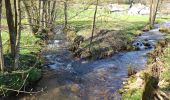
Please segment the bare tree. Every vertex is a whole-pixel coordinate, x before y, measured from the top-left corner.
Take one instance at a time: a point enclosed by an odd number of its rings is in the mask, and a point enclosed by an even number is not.
[[[21,1],[19,0],[18,1],[17,5],[18,3],[18,13],[19,19],[18,17],[19,21],[18,19],[18,25],[19,27],[17,36],[16,45],[15,59],[14,62],[14,68],[17,69],[19,64],[19,59],[20,55],[19,57],[20,49],[20,45],[21,31]]]
[[[150,0],[150,11],[149,24],[150,29],[153,28],[155,21],[158,9],[158,8],[160,1],[161,0]]]
[[[36,33],[38,31],[37,26],[32,25],[35,23],[33,19],[33,15],[34,15],[32,11],[32,6],[30,6],[31,2],[32,1],[27,0],[29,1],[25,0],[22,0],[23,3],[25,7],[25,9],[27,13],[28,19],[32,33]],[[38,14],[38,13],[37,12],[37,14]]]
[[[16,33],[14,24],[13,15],[11,7],[11,1],[9,0],[5,0],[6,14],[8,27],[9,31],[10,41],[11,50],[12,58],[16,57],[15,56],[15,49],[16,37]]]
[[[17,29],[18,27],[17,22],[18,18],[16,17],[18,17],[17,12],[17,2],[18,1],[14,0],[14,6],[15,18],[15,31],[17,36]]]
[[[56,18],[56,3],[58,2],[54,1],[52,2],[53,4],[52,3],[51,15],[50,20],[49,21],[51,25],[53,21],[54,22]]]
[[[0,26],[1,30],[0,28],[0,62],[1,68],[1,72],[4,72],[5,67],[4,64],[3,49],[2,42],[1,31],[2,27],[1,29],[1,21],[2,11],[2,0],[0,0]]]
[[[69,0],[65,0],[64,3],[64,12],[65,22],[64,26],[65,24],[65,28],[67,28],[68,20],[68,19],[67,6],[68,6],[67,1]]]
[[[96,17],[97,13],[98,5],[99,0],[97,0],[96,3],[96,5],[94,15],[93,21],[92,32],[91,36],[90,43],[89,51],[91,51],[91,47],[93,40],[95,30],[96,26]]]
[[[26,11],[27,13],[29,24],[31,28],[33,34],[37,34],[39,30],[40,31],[50,29],[54,23],[56,18],[56,7],[57,1],[55,0],[22,0],[22,1],[25,6]]]

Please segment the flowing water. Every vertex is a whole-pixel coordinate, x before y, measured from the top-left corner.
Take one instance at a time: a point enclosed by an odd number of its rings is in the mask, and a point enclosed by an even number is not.
[[[44,70],[44,74],[42,80],[38,84],[39,89],[43,87],[47,87],[47,89],[42,93],[35,95],[24,97],[23,100],[121,100],[121,95],[117,91],[122,87],[123,81],[126,81],[127,75],[128,66],[133,66],[136,70],[140,70],[144,68],[147,61],[147,53],[151,52],[154,48],[155,42],[164,37],[164,35],[159,32],[159,27],[163,25],[158,25],[157,28],[152,30],[148,32],[144,32],[141,36],[137,36],[133,45],[139,50],[127,52],[121,52],[116,54],[110,58],[99,60],[93,61],[83,60],[76,60],[71,57],[71,53],[67,50],[67,46],[62,47],[63,43],[66,43],[60,39],[55,38],[55,39],[50,41],[45,51],[44,55],[47,61],[47,62],[44,66],[46,70]],[[170,26],[170,23],[166,23],[162,26]],[[147,46],[143,43],[146,42],[146,40],[148,45]],[[68,44],[63,44],[66,45]]]

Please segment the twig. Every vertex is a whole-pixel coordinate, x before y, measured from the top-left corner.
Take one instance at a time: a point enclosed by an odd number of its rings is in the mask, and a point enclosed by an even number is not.
[[[3,89],[10,91],[11,91],[22,93],[31,94],[36,94],[44,91],[43,87],[40,91],[34,92],[22,91],[13,89],[5,88],[1,88],[1,89],[5,90]]]
[[[19,92],[23,87],[25,85],[26,81],[28,78],[29,74],[28,73],[22,85],[18,91],[17,97],[19,93]]]

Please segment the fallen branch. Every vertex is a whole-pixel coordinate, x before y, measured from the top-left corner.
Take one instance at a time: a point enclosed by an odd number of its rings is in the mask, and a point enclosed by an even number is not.
[[[12,91],[21,93],[32,94],[36,94],[44,91],[43,87],[40,91],[33,92],[29,91],[31,92],[27,91],[24,91],[18,90],[7,88],[3,88],[1,87],[2,90]],[[4,96],[5,96],[5,95],[4,94]]]
[[[19,92],[23,87],[25,85],[26,81],[28,78],[29,74],[28,73],[22,85],[18,91],[17,97],[19,93]]]

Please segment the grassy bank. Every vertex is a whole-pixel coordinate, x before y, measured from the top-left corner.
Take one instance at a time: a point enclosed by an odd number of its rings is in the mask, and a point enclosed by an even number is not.
[[[134,48],[130,46],[135,37],[141,34],[143,32],[142,31],[147,24],[149,16],[141,16],[137,15],[133,16],[128,15],[125,13],[108,13],[101,9],[99,9],[97,17],[96,26],[93,43],[90,45],[89,46],[89,42],[91,35],[91,31],[93,18],[93,14],[94,14],[93,10],[88,10],[81,13],[79,15],[74,18],[69,20],[69,24],[72,28],[72,31],[67,33],[79,35],[84,36],[85,40],[79,47],[78,50],[75,51],[75,55],[79,57],[91,57],[89,56],[96,58],[104,58],[103,55],[108,54],[105,56],[110,56],[110,51],[112,55],[113,54],[117,52],[131,50]],[[162,23],[166,21],[170,18],[169,16],[158,16],[156,22],[158,23]],[[102,32],[104,31],[110,31],[103,34]],[[88,50],[91,45],[91,51],[88,51]],[[101,52],[106,52],[103,54],[99,53]],[[86,16],[87,13],[89,17]],[[96,57],[93,56],[100,55]],[[73,15],[75,14],[70,14]]]
[[[143,15],[145,16],[137,15],[132,16],[127,14],[127,11],[121,12],[110,13],[107,8],[103,7],[99,7],[96,18],[96,25],[93,43],[90,45],[89,43],[92,31],[92,25],[94,14],[95,5],[88,6],[90,7],[84,5],[82,6],[76,6],[77,8],[76,9],[70,5],[68,11],[68,24],[70,29],[67,32],[72,39],[70,40],[74,40],[74,38],[78,35],[79,35],[83,36],[85,41],[79,46],[75,48],[78,50],[73,51],[75,56],[84,58],[89,57],[93,57],[94,59],[99,58],[104,58],[104,56],[110,56],[110,54],[113,54],[117,52],[123,51],[132,50],[131,44],[134,39],[136,36],[141,34],[143,29],[145,30],[145,25],[146,27],[149,19],[149,15]],[[158,15],[156,21],[158,23],[162,23],[170,19],[170,16],[162,16]],[[63,23],[64,21],[64,17],[60,19],[62,20],[57,20],[57,23]],[[107,32],[103,35],[102,33],[103,31]],[[91,51],[89,51],[89,47],[91,47]],[[104,54],[101,53],[104,52]],[[84,9],[87,8],[89,9]],[[95,56],[98,55],[97,57]]]
[[[121,91],[122,92],[122,100],[141,100],[143,92],[144,92],[144,87],[146,90],[145,84],[146,86],[147,78],[147,77],[151,75],[151,73],[153,70],[155,63],[158,68],[160,72],[159,80],[159,84],[158,84],[160,92],[161,91],[162,91],[167,94],[168,98],[170,97],[170,69],[170,47],[169,42],[164,42],[166,41],[170,41],[170,39],[168,35],[167,38],[164,40],[160,40],[155,48],[155,50],[149,54],[148,55],[149,57],[147,67],[143,70],[134,75],[133,75],[128,79],[127,83],[126,83]],[[157,59],[157,61],[154,60]]]

